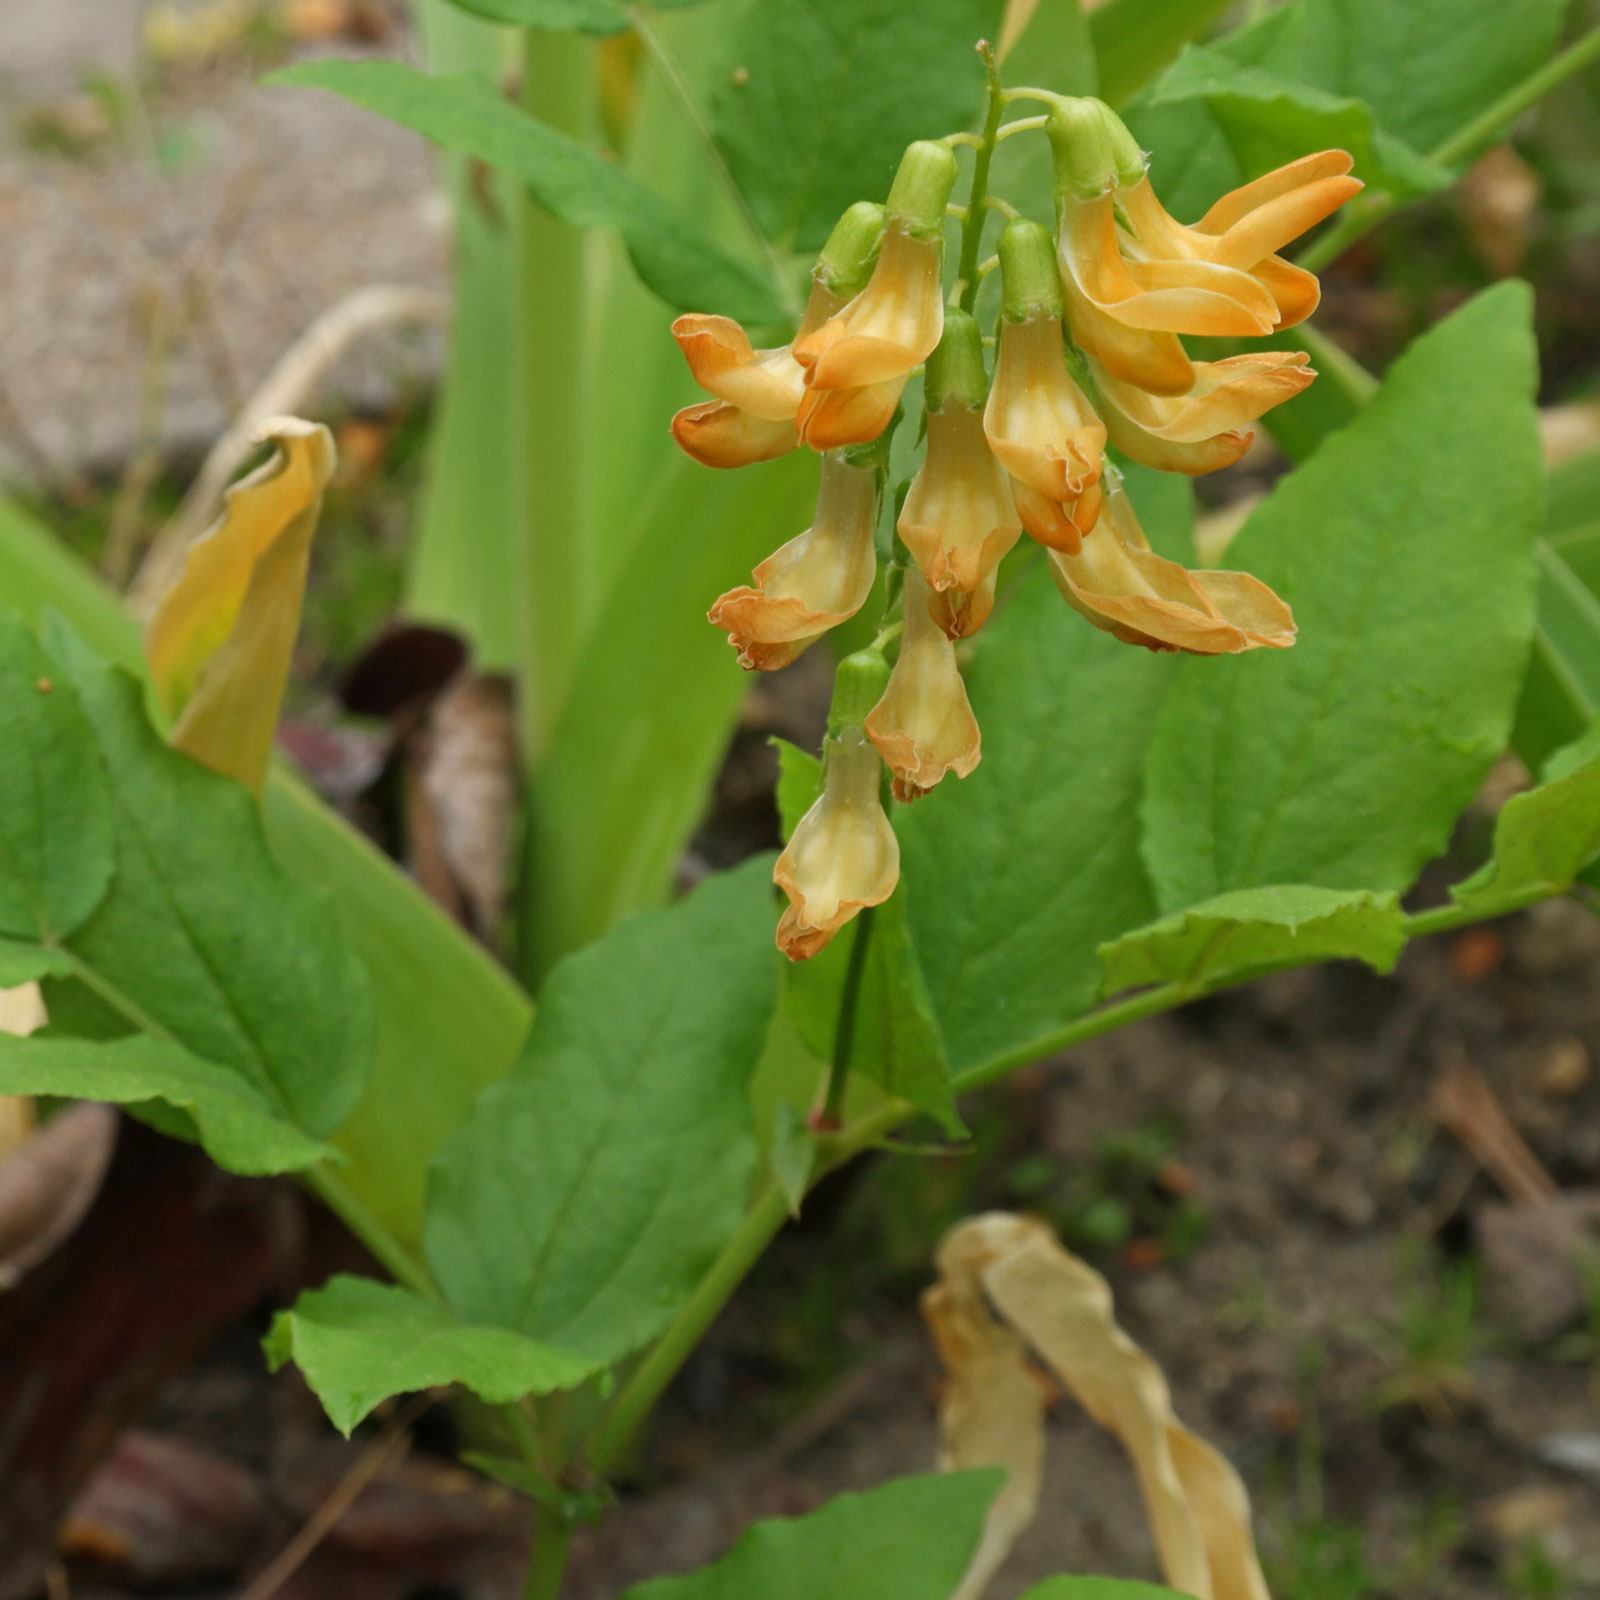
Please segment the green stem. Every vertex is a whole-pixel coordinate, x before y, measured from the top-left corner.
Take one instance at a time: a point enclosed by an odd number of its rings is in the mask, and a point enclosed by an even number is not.
[[[743,224],[769,268],[781,302],[790,314],[797,317],[802,309],[792,275],[783,256],[764,231],[721,154],[690,82],[662,37],[651,14],[641,6],[630,5],[623,8],[644,49],[695,136],[710,167],[733,204]]]
[[[1600,58],[1600,27],[1595,27],[1512,88],[1431,151],[1428,159],[1448,168],[1470,160],[1495,143],[1513,121],[1561,83]],[[1338,221],[1296,257],[1296,265],[1318,273],[1393,213],[1401,202],[1391,194],[1375,194],[1348,209]]]
[[[964,220],[957,278],[961,286],[960,307],[969,313],[974,309],[980,281],[977,271],[983,231],[988,209],[986,205],[989,173],[1005,102],[1005,94],[1000,81],[992,49],[985,44],[980,48],[987,75],[987,99],[983,133],[975,155],[972,183]]]
[[[1332,381],[1358,409],[1368,402],[1379,386],[1379,380],[1336,342],[1309,322],[1304,322],[1295,331],[1295,339],[1306,347],[1320,375]]]
[[[613,1469],[669,1383],[788,1217],[788,1204],[778,1184],[768,1181],[731,1240],[698,1285],[690,1299],[629,1379],[597,1436],[590,1455],[591,1466],[601,1477]]]
[[[849,1079],[849,1065],[855,1029],[855,1023],[875,908],[868,906],[858,916],[852,934],[852,943],[836,1018],[834,1044],[827,1089],[819,1125],[822,1131],[835,1131],[841,1127]]]
[[[535,1505],[533,1516],[533,1541],[525,1577],[524,1600],[559,1600],[566,1566],[574,1533],[572,1524],[545,1508]]]

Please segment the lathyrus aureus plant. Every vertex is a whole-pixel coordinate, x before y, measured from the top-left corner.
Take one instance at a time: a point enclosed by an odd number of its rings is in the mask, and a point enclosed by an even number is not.
[[[697,382],[717,398],[678,412],[671,427],[682,449],[706,467],[735,469],[808,445],[823,457],[815,519],[710,609],[747,669],[778,670],[862,608],[880,582],[875,537],[907,381],[921,369],[925,458],[905,492],[889,557],[879,638],[840,664],[824,750],[822,792],[797,825],[773,873],[788,898],[776,942],[792,960],[816,955],[861,911],[888,900],[899,878],[899,851],[881,791],[906,804],[978,766],[982,744],[952,643],[978,633],[995,607],[1001,564],[1025,532],[1042,547],[1061,597],[1090,624],[1131,645],[1210,656],[1293,645],[1296,625],[1285,601],[1246,571],[1191,570],[1152,551],[1106,445],[1151,468],[1199,476],[1237,462],[1253,437],[1246,426],[1314,380],[1307,354],[1275,350],[1193,361],[1180,336],[1252,338],[1296,326],[1317,309],[1318,280],[1278,253],[1360,190],[1348,153],[1332,149],[1285,165],[1221,197],[1193,227],[1172,219],[1151,187],[1146,156],[1112,108],[1095,99],[997,88],[994,101],[1043,100],[1046,114],[999,127],[994,140],[1043,127],[1054,152],[1055,235],[976,181],[965,207],[950,206],[963,134],[908,147],[883,207],[864,200],[844,213],[817,261],[804,317],[789,345],[757,351],[739,325],[721,316],[682,315],[672,327]],[[973,316],[983,276],[1001,273],[999,317],[989,338]],[[975,262],[989,209],[1006,217],[994,259]],[[960,264],[946,296],[947,212],[961,224]]]
[[[1341,957],[1387,972],[1408,941],[1569,893],[1600,852],[1600,629],[1583,649],[1584,583],[1560,552],[1591,535],[1595,465],[1542,469],[1527,291],[1496,284],[1419,336],[1379,380],[1314,327],[1319,268],[1408,199],[1444,186],[1559,81],[1600,56],[1600,29],[1556,55],[1562,0],[1288,0],[1193,48],[1221,7],[1056,0],[426,1],[430,74],[392,61],[304,61],[279,76],[388,114],[451,150],[461,256],[452,350],[408,585],[413,614],[456,626],[518,685],[524,857],[499,964],[290,774],[272,748],[332,446],[318,423],[269,422],[274,459],[242,482],[140,629],[47,535],[0,501],[0,987],[0,1095],[112,1100],[242,1175],[292,1174],[350,1225],[383,1270],[312,1285],[272,1323],[270,1362],[293,1361],[343,1432],[409,1390],[468,1389],[484,1404],[457,1411],[465,1459],[531,1499],[529,1600],[554,1600],[584,1525],[603,1521],[656,1404],[765,1248],[825,1176],[920,1120],[959,1140],[967,1097],[1025,1065],[1263,973]],[[1033,1221],[987,1216],[949,1234],[925,1308],[945,1370],[940,1467],[754,1530],[712,1566],[628,1590],[626,1600],[971,1600],[1041,1497],[1046,1373],[1129,1446],[1168,1584],[1201,1600],[1265,1595],[1238,1475],[1175,1416],[1159,1369],[1115,1324],[1108,1285]],[[700,612],[746,666],[771,673],[815,649],[839,654],[821,755],[783,748],[777,797],[787,847],[676,890],[745,683]],[[1260,419],[1293,461],[1216,564],[1193,553],[1190,478],[1238,461]],[[1540,781],[1502,807],[1484,864],[1422,910],[1402,903],[1510,744]],[[53,1446],[73,1403],[52,1363],[0,1368],[0,1478]],[[1048,88],[1005,88],[983,32],[1035,63]],[[1112,1596],[1109,1580],[1055,1577],[1030,1600]],[[0,1494],[0,1589],[20,1542]]]

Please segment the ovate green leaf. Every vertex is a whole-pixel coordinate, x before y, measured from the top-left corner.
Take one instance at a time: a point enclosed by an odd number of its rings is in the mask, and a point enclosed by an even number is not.
[[[64,951],[0,937],[0,989],[12,987],[43,978],[70,976],[74,969],[73,961]]]
[[[115,862],[111,796],[93,733],[70,683],[63,682],[18,612],[0,606],[0,935],[34,941],[70,935],[92,912],[108,888]]]
[[[1155,909],[1139,859],[1137,805],[1143,749],[1172,677],[1173,661],[1122,645],[1095,630],[1064,605],[1040,563],[1020,583],[979,636],[966,683],[983,732],[983,760],[965,780],[946,779],[933,793],[897,814],[908,920],[952,1067],[959,1073],[1027,1045],[1087,1009],[1100,989],[1098,945],[1150,917]]]
[[[1228,9],[1229,0],[1106,0],[1091,11],[1088,22],[1097,60],[1101,97],[1118,107],[1172,59],[1187,41],[1200,35],[1215,18]]]
[[[322,61],[301,63],[273,74],[269,81],[328,90],[413,129],[445,147],[469,155],[516,176],[548,211],[571,225],[615,228],[623,235],[641,278],[669,304],[680,309],[718,312],[757,323],[775,321],[783,312],[769,278],[705,239],[693,219],[633,179],[598,152],[521,111],[474,74],[438,79],[394,61]]]
[[[1452,889],[1454,900],[1485,915],[1565,891],[1600,849],[1600,731],[1592,730],[1576,745],[1552,758],[1541,786],[1507,800],[1496,820],[1492,857],[1478,873]]]
[[[1137,1581],[1088,1575],[1057,1576],[1030,1588],[1020,1600],[1184,1600],[1177,1592],[1160,1586]]]
[[[948,1600],[978,1541],[986,1513],[1004,1475],[989,1471],[902,1478],[866,1493],[841,1495],[807,1517],[756,1522],[723,1559],[690,1575],[653,1580],[630,1588],[620,1600],[838,1600]]]
[[[162,744],[145,716],[141,687],[127,674],[98,657],[56,616],[45,624],[49,651],[77,689],[111,775],[118,867],[112,891],[68,944],[77,966],[134,1027],[176,1039],[190,1052],[230,1071],[286,1120],[320,1138],[338,1127],[361,1094],[374,1054],[374,1006],[369,978],[345,942],[324,894],[287,876],[267,852],[256,805],[243,785],[212,773]]]
[[[1100,951],[1108,994],[1139,985],[1162,983],[1192,984],[1247,970],[1341,958],[1361,959],[1382,973],[1392,969],[1406,941],[1405,919],[1395,894],[1326,889],[1302,885],[1279,885],[1231,891],[1104,944]]]
[[[970,125],[980,116],[985,79],[973,48],[979,39],[997,39],[1004,0],[848,0],[749,0],[729,42],[729,69],[710,109],[712,131],[764,231],[786,248],[809,250],[819,247],[842,212],[857,199],[883,200],[905,145],[918,138],[935,138]]]
[[[137,1106],[157,1101],[187,1117],[204,1149],[221,1165],[250,1176],[306,1168],[335,1153],[288,1120],[234,1071],[196,1056],[170,1039],[138,1034],[102,1041],[35,1036],[23,1039],[0,1033],[0,1093],[62,1096]]]
[[[292,1309],[277,1313],[264,1343],[272,1371],[292,1360],[300,1369],[336,1427],[346,1435],[383,1400],[394,1395],[454,1383],[466,1387],[494,1405],[577,1385],[597,1370],[593,1359],[550,1347],[506,1329],[471,1325],[408,1290],[362,1277],[340,1275],[318,1289],[302,1294]]]
[[[601,1359],[614,1359],[641,1345],[670,1319],[741,1218],[754,1159],[748,1087],[776,995],[769,860],[758,859],[708,882],[671,910],[640,913],[556,968],[544,985],[528,1049],[509,1077],[486,1093],[434,1163],[423,1237],[429,1261],[450,1303],[467,1319],[511,1328]]]
[[[1412,345],[1360,416],[1278,486],[1230,546],[1228,562],[1269,582],[1294,608],[1300,636],[1290,651],[1184,661],[1148,756],[1144,850],[1162,907],[1179,910],[1231,888],[1277,883],[1402,890],[1445,844],[1454,820],[1505,745],[1533,622],[1532,538],[1540,512],[1541,470],[1532,396],[1535,372],[1527,289],[1510,283],[1484,293]],[[1486,459],[1491,461],[1496,493],[1483,493]]]

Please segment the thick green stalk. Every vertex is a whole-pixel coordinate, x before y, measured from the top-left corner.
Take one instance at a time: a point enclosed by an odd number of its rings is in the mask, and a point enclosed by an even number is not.
[[[559,1600],[566,1566],[574,1533],[572,1524],[544,1507],[535,1508],[533,1520],[533,1541],[525,1577],[524,1600]]]
[[[1600,59],[1600,26],[1584,35],[1516,85],[1428,153],[1430,161],[1450,168],[1471,159],[1493,145],[1519,116],[1568,78]],[[1312,272],[1320,272],[1393,213],[1401,203],[1394,195],[1382,192],[1346,210],[1345,215],[1296,257],[1296,264]]]
[[[961,288],[960,306],[970,313],[974,307],[981,280],[977,271],[987,208],[989,174],[1003,110],[1006,102],[992,50],[986,44],[980,48],[988,79],[984,129],[975,155],[973,176],[963,228],[957,278]]]
[[[514,319],[520,369],[519,483],[522,705],[524,759],[535,772],[566,691],[586,607],[583,530],[586,453],[581,427],[586,315],[585,232],[554,219],[524,193],[519,213],[519,278]],[[592,44],[581,34],[530,29],[525,36],[523,102],[530,114],[576,138],[586,135],[594,96]]]

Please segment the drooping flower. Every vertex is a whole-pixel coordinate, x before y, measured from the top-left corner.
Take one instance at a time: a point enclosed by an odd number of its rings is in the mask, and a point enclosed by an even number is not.
[[[1056,155],[1059,254],[1069,323],[1077,345],[1116,376],[1156,394],[1185,394],[1193,384],[1191,366],[1177,335],[1256,336],[1296,324],[1316,308],[1318,290],[1314,276],[1280,259],[1275,251],[1328,214],[1362,186],[1347,175],[1351,162],[1344,152],[1330,151],[1291,164],[1223,197],[1195,228],[1185,228],[1166,214],[1149,183],[1143,154],[1115,113],[1096,100],[1064,100],[1051,110],[1049,128]]]
[[[800,441],[797,417],[805,391],[805,372],[795,357],[793,344],[756,350],[742,326],[728,317],[690,313],[675,319],[671,329],[698,385],[717,398],[680,410],[673,419],[672,432],[681,449],[705,466],[727,468],[772,459],[796,448]],[[883,207],[862,201],[845,212],[819,256],[796,341],[819,329],[857,294],[868,279],[883,235]]]
[[[1045,545],[1075,553],[1082,533],[1093,527],[1100,505],[1099,478],[1107,431],[1066,365],[1061,324],[1062,297],[1049,231],[1033,221],[1015,221],[1004,230],[998,245],[1004,291],[996,369],[984,416],[984,430],[991,449],[1010,474],[1015,508],[1028,533]]]
[[[873,540],[877,479],[874,468],[851,466],[841,457],[828,456],[823,459],[816,513],[812,525],[761,563],[754,571],[754,587],[740,586],[720,596],[707,615],[714,626],[726,631],[746,669],[773,670],[789,664],[824,632],[853,615],[867,599],[876,574],[876,553]]]
[[[803,816],[774,868],[774,881],[790,899],[777,927],[777,947],[793,961],[817,955],[861,909],[882,903],[892,894],[899,875],[899,845],[879,798],[883,764],[861,725],[868,709],[881,697],[889,673],[881,655],[871,649],[846,658],[839,666],[825,747],[823,793]]]
[[[954,647],[929,608],[930,590],[914,565],[905,572],[903,595],[903,625],[899,653],[883,696],[865,720],[865,731],[894,776],[892,788],[898,799],[910,803],[935,786],[948,771],[965,778],[980,760],[981,737],[956,660]]]
[[[936,590],[956,589],[969,593],[979,589],[1020,536],[1021,526],[1005,472],[984,435],[983,414],[987,385],[978,326],[968,313],[952,310],[946,316],[944,334],[926,369],[927,455],[907,494],[898,523],[898,531],[930,586]]]
[[[800,433],[816,449],[834,448],[875,439],[892,416],[907,378],[937,345],[942,330],[944,308],[942,274],[945,209],[956,172],[955,156],[942,143],[918,142],[907,147],[885,207],[881,251],[865,289],[819,327],[796,340],[793,353],[806,372],[807,395],[800,408]]]
[[[1111,442],[1127,457],[1157,469],[1199,476],[1229,465],[1241,457],[1254,436],[1243,426],[1306,388],[1317,376],[1305,353],[1261,350],[1212,362],[1193,362],[1194,384],[1181,396],[1157,396],[1110,373],[1091,359],[1091,365]]]
[[[1109,473],[1103,514],[1075,557],[1051,550],[1048,558],[1056,585],[1069,604],[1095,626],[1127,643],[1205,655],[1236,653],[1257,647],[1286,648],[1294,643],[1295,627],[1290,609],[1267,585],[1245,572],[1191,571],[1153,552],[1123,487]]]
[[[974,591],[968,592],[953,588],[929,591],[928,608],[931,616],[951,641],[973,636],[980,630],[994,609],[999,567],[994,567]]]

